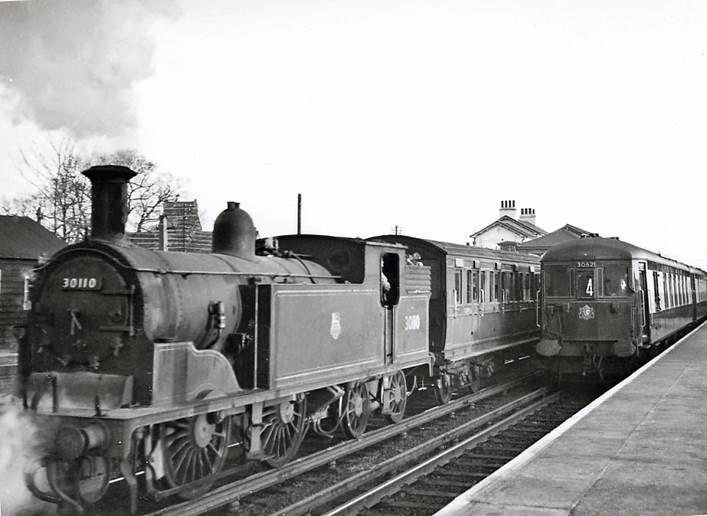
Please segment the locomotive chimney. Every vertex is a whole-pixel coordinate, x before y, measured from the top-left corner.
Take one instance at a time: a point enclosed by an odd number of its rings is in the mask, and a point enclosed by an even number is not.
[[[238,202],[228,202],[226,209],[219,214],[214,223],[212,242],[212,252],[220,254],[226,254],[250,260],[255,260],[255,244],[257,236],[257,231],[249,214],[240,208]]]
[[[127,182],[137,174],[128,167],[113,165],[92,166],[82,173],[92,182],[91,198],[92,202],[91,225],[91,238],[96,239],[116,241],[124,238],[128,213],[127,202],[128,197],[127,190]]]

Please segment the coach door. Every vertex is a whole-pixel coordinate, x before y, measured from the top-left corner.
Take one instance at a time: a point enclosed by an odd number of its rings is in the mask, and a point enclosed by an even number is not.
[[[639,280],[638,303],[638,313],[639,317],[637,322],[642,339],[642,342],[650,342],[650,310],[647,297],[648,295],[648,285],[646,263],[644,262],[639,262]]]
[[[395,316],[396,312],[395,307],[398,304],[400,296],[400,264],[399,255],[395,253],[384,253],[381,258],[381,303],[384,308],[384,338],[385,364],[392,364],[395,359],[394,353],[395,333]]]
[[[691,272],[689,276],[690,280],[690,301],[692,305],[692,320],[695,321],[697,320],[697,309],[696,294],[695,275]]]

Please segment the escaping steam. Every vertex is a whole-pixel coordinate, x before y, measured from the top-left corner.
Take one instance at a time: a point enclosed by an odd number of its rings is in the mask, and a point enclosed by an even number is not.
[[[10,396],[2,396],[0,400],[0,473],[0,511],[4,514],[19,514],[26,515],[45,514],[54,507],[35,498],[24,484],[24,470],[32,461],[36,460],[36,452],[34,448],[38,441],[39,435],[38,429],[27,413],[23,411],[19,400]]]
[[[132,93],[133,84],[152,75],[154,43],[149,33],[151,27],[160,17],[174,13],[173,3],[156,0],[32,0],[25,2],[0,2],[0,90],[16,121],[30,119],[46,130],[66,128],[79,138],[105,135],[110,137],[123,135],[135,126]]]

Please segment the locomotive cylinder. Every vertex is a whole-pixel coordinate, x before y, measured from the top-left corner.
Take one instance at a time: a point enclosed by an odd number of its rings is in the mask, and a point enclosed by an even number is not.
[[[60,428],[55,437],[55,442],[57,454],[62,458],[68,461],[74,460],[90,451],[104,448],[109,441],[108,431],[105,426],[97,423],[93,423],[80,428],[73,425],[66,425]]]

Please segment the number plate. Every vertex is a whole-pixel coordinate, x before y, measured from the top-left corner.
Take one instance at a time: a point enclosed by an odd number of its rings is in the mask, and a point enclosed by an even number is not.
[[[61,288],[65,290],[100,290],[102,282],[100,278],[90,277],[65,277],[61,279]]]

